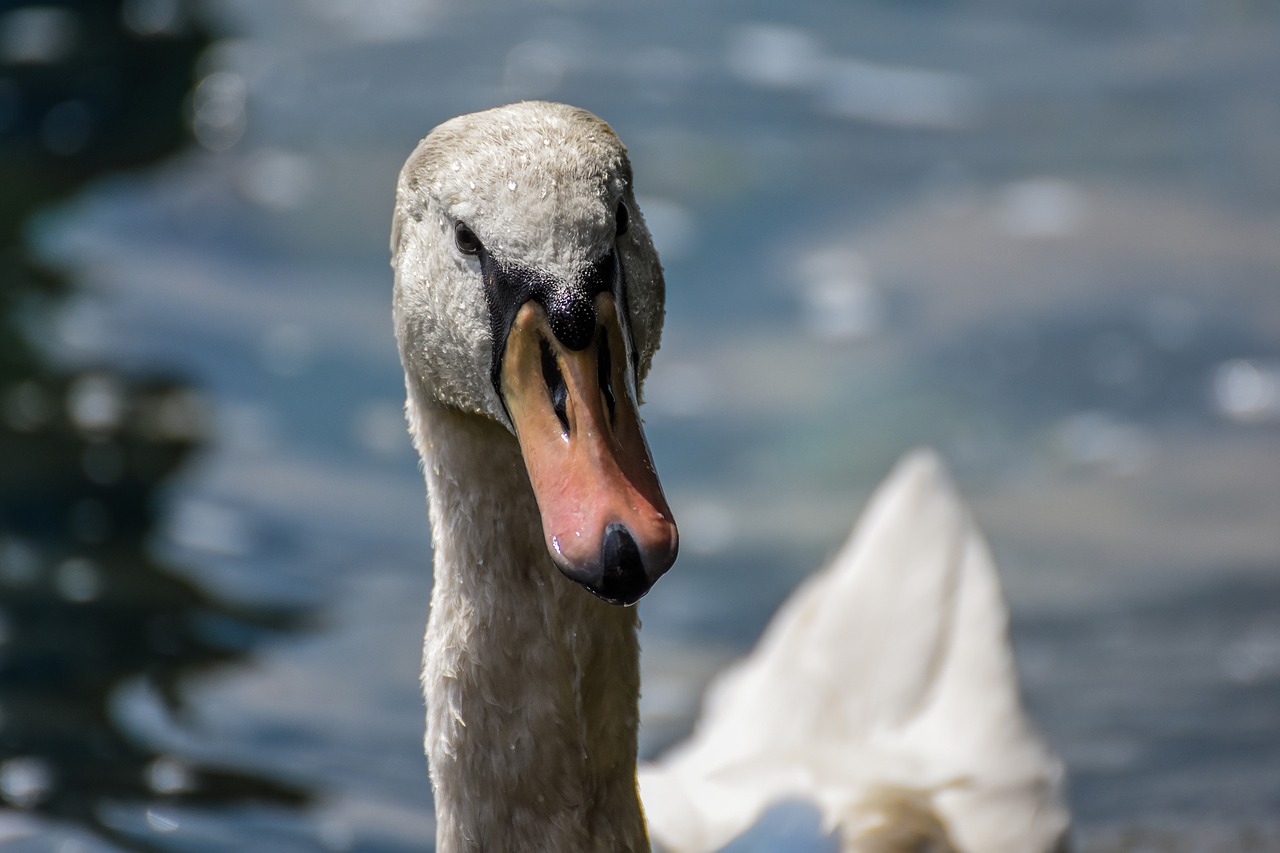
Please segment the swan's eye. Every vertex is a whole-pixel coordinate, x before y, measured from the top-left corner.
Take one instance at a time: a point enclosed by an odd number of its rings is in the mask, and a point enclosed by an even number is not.
[[[623,235],[628,229],[630,224],[630,219],[629,210],[625,202],[620,201],[615,214],[616,234],[619,236]]]
[[[461,222],[457,222],[455,226],[455,243],[459,251],[465,254],[474,255],[478,253],[483,246],[475,234],[468,226]]]

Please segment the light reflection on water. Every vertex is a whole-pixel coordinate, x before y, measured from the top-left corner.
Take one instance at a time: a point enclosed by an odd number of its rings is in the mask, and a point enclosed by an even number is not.
[[[1217,833],[1248,850],[1248,825],[1274,821],[1280,685],[1280,377],[1280,118],[1271,81],[1280,78],[1280,22],[1270,7],[1054,5],[1021,11],[992,4],[793,4],[784,24],[728,6],[680,7],[677,32],[634,9],[583,3],[543,9],[491,2],[473,10],[399,2],[364,4],[211,4],[217,22],[235,35],[204,53],[188,109],[196,146],[152,173],[95,185],[32,230],[40,249],[82,285],[39,336],[61,360],[110,366],[79,374],[63,396],[18,383],[2,401],[9,424],[36,424],[63,410],[84,430],[106,430],[121,419],[120,370],[168,369],[193,378],[210,398],[160,405],[155,430],[209,404],[209,447],[167,488],[153,552],[232,600],[320,602],[324,629],[289,641],[241,643],[228,623],[202,620],[204,635],[252,661],[182,689],[205,723],[203,736],[175,731],[136,684],[120,695],[121,711],[161,744],[178,738],[187,752],[160,750],[145,763],[145,782],[160,796],[186,790],[192,754],[304,783],[321,801],[302,812],[187,813],[164,804],[108,816],[121,831],[186,850],[270,836],[288,849],[422,850],[430,831],[415,670],[429,584],[422,483],[398,420],[402,385],[390,333],[386,232],[394,175],[417,138],[449,115],[528,95],[579,102],[611,121],[631,147],[642,203],[666,262],[670,299],[667,336],[648,390],[649,437],[688,548],[645,604],[645,750],[655,750],[686,732],[704,679],[750,644],[781,598],[839,542],[865,496],[899,453],[919,442],[942,447],[989,535],[1004,574],[1029,704],[1072,770],[1077,825],[1091,849],[1206,849]],[[73,557],[54,568],[52,586],[71,607],[103,596],[104,575],[93,561]],[[11,806],[49,789],[38,757],[10,755],[0,769]],[[74,462],[91,483],[117,481],[123,458],[112,445],[92,444]],[[27,542],[3,540],[7,577],[36,572]],[[125,3],[134,30],[166,29],[161,4]],[[76,117],[64,111],[46,130],[53,150],[75,146]],[[72,527],[83,541],[103,537],[101,512],[82,503]],[[60,43],[29,38],[23,50],[53,55]],[[10,643],[21,626],[9,612],[0,629]]]

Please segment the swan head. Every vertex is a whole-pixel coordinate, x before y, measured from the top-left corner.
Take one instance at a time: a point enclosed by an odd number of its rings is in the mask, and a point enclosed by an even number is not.
[[[399,179],[391,240],[396,331],[411,408],[449,408],[492,419],[516,436],[537,502],[549,556],[562,573],[613,604],[633,604],[672,565],[678,548],[678,534],[655,471],[638,416],[639,392],[660,339],[665,289],[659,260],[634,197],[627,150],[608,125],[587,111],[559,104],[526,102],[451,119],[425,136],[404,166]]]

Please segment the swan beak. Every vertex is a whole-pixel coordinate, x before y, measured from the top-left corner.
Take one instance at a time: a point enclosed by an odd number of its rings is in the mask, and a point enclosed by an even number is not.
[[[629,606],[639,600],[676,560],[679,534],[660,486],[640,422],[629,362],[613,296],[603,292],[595,297],[597,328],[594,337],[581,351],[568,348],[554,336],[545,308],[532,299],[519,308],[511,327],[501,365],[501,390],[518,439],[542,519],[544,537],[551,558],[563,574],[610,603]]]

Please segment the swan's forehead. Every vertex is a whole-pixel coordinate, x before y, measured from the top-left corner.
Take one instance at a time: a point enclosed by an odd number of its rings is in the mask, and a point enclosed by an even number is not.
[[[422,188],[448,215],[469,225],[493,255],[543,268],[580,267],[607,248],[614,235],[613,215],[630,177],[625,147],[606,124],[585,111],[558,105],[520,104],[452,120],[436,129],[424,142],[416,176]]]

